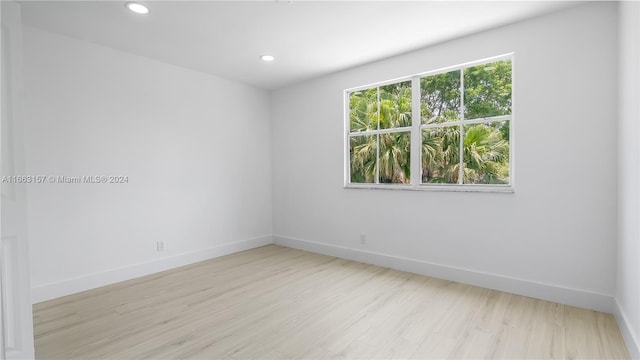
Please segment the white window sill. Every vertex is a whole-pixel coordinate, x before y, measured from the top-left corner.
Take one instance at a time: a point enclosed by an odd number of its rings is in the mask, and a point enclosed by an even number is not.
[[[347,184],[343,187],[346,189],[364,189],[387,190],[397,190],[420,191],[452,192],[476,192],[499,193],[514,193],[515,191],[513,185],[456,185],[442,184],[416,185],[418,186],[401,184]]]

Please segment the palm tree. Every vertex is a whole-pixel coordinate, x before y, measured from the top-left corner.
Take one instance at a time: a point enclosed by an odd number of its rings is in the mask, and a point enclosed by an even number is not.
[[[378,127],[378,116],[377,93],[376,88],[369,89],[350,93],[350,131],[353,132],[357,131],[376,130]]]
[[[462,166],[462,184],[500,184],[509,182],[509,121],[492,121],[488,118],[486,123],[450,126],[448,122],[461,120],[461,70],[424,77],[420,80],[421,94],[421,123],[439,125],[422,130],[421,157],[422,183],[459,183]],[[410,183],[411,134],[406,131],[398,131],[365,135],[357,135],[361,131],[374,131],[412,126],[412,89],[410,80],[354,92],[350,94],[350,151],[351,183]],[[511,114],[511,61],[498,61],[464,69],[464,120]]]
[[[397,133],[380,134],[380,155],[379,159],[380,179],[380,183],[410,183],[410,132],[395,132]]]
[[[479,184],[501,184],[508,183],[509,173],[509,144],[507,140],[503,139],[503,135],[500,122],[496,122],[489,125],[485,124],[465,125],[464,152],[464,183]]]
[[[463,184],[499,184],[508,183],[509,173],[509,141],[503,138],[503,127],[508,126],[508,122],[496,122],[488,124],[464,125],[463,152]],[[423,130],[422,153],[422,183],[458,183],[461,163],[460,158],[460,150],[459,125],[446,127],[431,128]]]
[[[449,126],[445,127],[432,128],[423,130],[422,155],[422,183],[457,183],[459,175],[459,153],[460,135],[459,126]]]
[[[353,183],[375,183],[376,169],[376,153],[377,143],[375,135],[367,135],[363,136],[352,136],[350,139],[350,181]]]
[[[410,183],[410,133],[405,131],[375,135],[350,136],[351,172],[351,182],[358,183],[374,183],[378,173],[380,183]],[[356,92],[350,94],[350,132],[396,128],[410,126],[412,122],[411,99],[411,82],[404,82]]]

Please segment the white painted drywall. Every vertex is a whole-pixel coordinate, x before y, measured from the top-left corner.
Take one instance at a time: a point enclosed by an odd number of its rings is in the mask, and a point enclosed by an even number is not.
[[[361,250],[362,259],[367,260],[367,252],[414,260],[451,269],[490,274],[483,285],[491,286],[492,279],[503,277],[541,287],[537,297],[573,302],[544,292],[560,290],[584,295],[582,306],[611,311],[616,278],[617,96],[617,5],[612,3],[593,3],[448,42],[276,91],[272,98],[272,115],[274,238],[277,243],[331,246],[337,249]],[[515,51],[514,126],[515,194],[392,191],[343,189],[344,154],[343,89],[454,65]],[[360,234],[366,234],[367,244],[360,244]],[[604,298],[606,304],[595,304]]]
[[[198,253],[216,254],[215,248],[240,249],[236,244],[249,239],[248,246],[272,241],[269,94],[253,87],[28,27],[24,28],[24,68],[26,96],[26,148],[28,173],[32,175],[125,175],[130,181],[126,184],[36,184],[28,187],[29,234],[31,241],[32,283],[36,301],[77,291],[202,258]],[[165,252],[156,252],[156,241],[164,241]],[[175,260],[183,254],[191,254],[189,259]]]
[[[634,358],[640,358],[640,215],[640,147],[639,143],[640,133],[640,2],[621,2],[619,10],[620,19],[619,104],[619,177],[618,207],[619,219],[617,265],[617,283],[616,300],[618,321],[628,347]]]

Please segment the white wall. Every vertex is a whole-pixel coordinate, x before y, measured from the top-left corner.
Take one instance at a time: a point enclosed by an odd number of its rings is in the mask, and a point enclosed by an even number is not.
[[[34,301],[39,301],[226,253],[272,242],[269,93],[252,87],[85,42],[26,27],[24,31],[24,66],[27,110],[26,137],[28,173],[34,175],[127,175],[129,184],[41,184],[28,186],[28,197]],[[164,241],[166,251],[156,253],[156,241]]]
[[[620,21],[620,34],[619,91],[620,95],[619,132],[619,179],[618,206],[619,218],[617,268],[616,314],[627,345],[634,358],[640,359],[640,244],[640,162],[640,146],[638,142],[640,138],[640,13],[640,2],[622,2],[619,9]]]
[[[617,90],[617,6],[609,3],[592,3],[542,17],[466,37],[280,90],[274,93],[272,119],[274,226],[274,241],[278,243],[392,266],[474,284],[606,311],[612,311],[616,272]],[[515,194],[392,191],[343,189],[343,89],[507,53],[514,51],[515,55]],[[359,241],[360,234],[366,234],[369,243],[361,245]]]

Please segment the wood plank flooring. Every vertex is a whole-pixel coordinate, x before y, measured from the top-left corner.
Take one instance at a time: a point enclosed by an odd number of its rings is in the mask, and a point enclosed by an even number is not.
[[[37,304],[34,309],[36,358],[41,359],[385,359],[463,358],[556,359],[629,359],[621,335],[612,315],[549,302],[273,245],[259,248]]]

